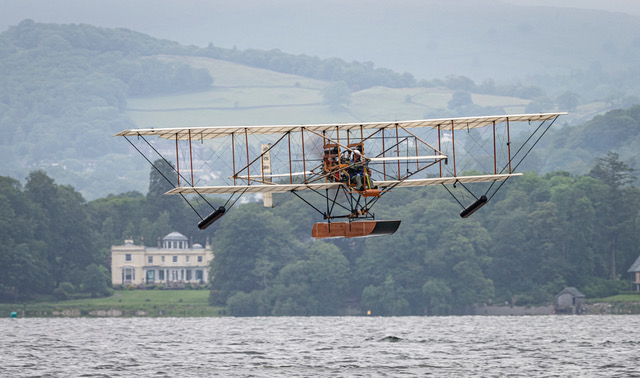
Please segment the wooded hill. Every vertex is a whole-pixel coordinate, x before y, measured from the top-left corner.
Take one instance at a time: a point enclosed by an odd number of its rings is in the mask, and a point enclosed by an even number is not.
[[[630,74],[614,81],[624,81],[625,92],[614,94],[604,88],[599,96],[584,96],[580,88],[610,85],[612,78],[608,73],[577,75],[561,80],[567,85],[561,90],[520,83],[509,84],[486,81],[478,84],[462,75],[421,81],[407,73],[398,73],[366,63],[288,54],[278,50],[269,51],[224,49],[211,45],[205,48],[186,46],[123,29],[107,29],[84,25],[41,24],[26,20],[0,34],[0,83],[3,89],[0,99],[0,130],[4,136],[0,142],[0,157],[5,163],[0,172],[23,181],[30,170],[42,169],[62,184],[70,184],[90,199],[131,190],[146,191],[146,166],[123,142],[111,136],[124,128],[186,125],[347,122],[568,110],[572,113],[563,121],[575,124],[613,107],[626,107],[638,100],[633,84],[640,75]],[[582,175],[603,153],[574,155],[571,150],[556,153],[564,147],[555,145],[553,151],[541,151],[540,173],[563,168]],[[633,139],[634,135],[627,135],[615,142],[622,146]],[[596,132],[586,139],[584,149],[589,150],[590,138],[602,140]],[[620,153],[627,159],[629,147],[622,147]],[[337,97],[329,95],[335,88],[339,89]]]

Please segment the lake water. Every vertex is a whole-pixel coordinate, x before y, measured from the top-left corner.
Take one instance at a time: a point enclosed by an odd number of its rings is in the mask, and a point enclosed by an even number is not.
[[[322,317],[220,318],[44,318],[0,319],[0,377],[44,376],[49,377],[120,377],[124,376],[169,377],[294,377],[336,376],[340,377],[417,376],[457,377],[462,376],[501,377],[505,376],[640,377],[640,315],[618,316],[428,317]]]

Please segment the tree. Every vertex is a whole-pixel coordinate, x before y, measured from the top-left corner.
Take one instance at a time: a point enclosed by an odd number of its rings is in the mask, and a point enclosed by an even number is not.
[[[348,279],[348,261],[336,246],[319,241],[310,246],[305,252],[305,257],[300,260],[290,263],[281,269],[278,276],[278,294],[273,310],[275,315],[339,315],[344,307],[344,301]]]
[[[466,312],[465,308],[475,303],[485,301],[493,296],[493,282],[485,276],[484,270],[488,269],[491,259],[488,255],[491,239],[486,229],[476,222],[468,220],[459,222],[449,229],[444,231],[441,241],[432,253],[427,253],[424,261],[428,264],[435,259],[441,260],[443,267],[437,271],[432,271],[434,276],[446,281],[452,292],[452,304],[455,305],[454,311]]]
[[[210,298],[212,305],[224,305],[229,297],[238,292],[248,293],[263,289],[265,284],[265,277],[276,276],[280,269],[289,263],[297,244],[290,232],[291,227],[286,219],[268,213],[260,204],[246,204],[238,207],[234,207],[234,211],[229,213],[216,231],[216,237],[213,246],[217,253],[211,263],[210,271],[212,291]],[[271,266],[271,272],[265,272],[264,266]],[[274,283],[266,281],[268,286]]]
[[[621,237],[629,234],[634,224],[634,219],[638,212],[638,199],[636,191],[628,186],[637,178],[632,174],[633,170],[625,163],[619,160],[619,154],[610,151],[606,157],[599,159],[588,175],[599,180],[606,185],[607,190],[597,193],[596,206],[598,217],[601,223],[600,228],[608,237],[608,247],[610,263],[610,279],[613,281],[617,280],[617,254],[620,247],[619,242]]]
[[[84,270],[82,280],[82,287],[84,291],[90,293],[94,297],[101,295],[102,296],[107,296],[109,292],[108,291],[107,279],[108,273],[105,267],[99,266],[95,264],[89,264]]]
[[[459,91],[454,93],[453,93],[452,97],[449,101],[447,106],[451,109],[454,109],[466,106],[472,105],[473,103],[471,97],[471,95],[467,92]]]
[[[572,111],[576,109],[579,104],[579,100],[580,96],[576,93],[571,91],[565,91],[556,98],[556,102],[560,110],[568,111]]]
[[[549,97],[544,96],[534,98],[526,107],[524,112],[529,113],[548,112],[554,109],[554,103]]]
[[[628,185],[632,183],[637,179],[633,174],[633,169],[627,164],[621,161],[618,153],[612,152],[610,150],[604,158],[598,158],[596,164],[589,173],[590,176],[600,180],[607,184],[614,194],[618,194],[618,192]]]
[[[46,245],[34,231],[33,226],[42,215],[37,213],[37,208],[31,204],[25,195],[19,182],[12,178],[0,176],[0,241],[0,298],[12,292],[14,297],[6,299],[16,300],[20,298],[24,298],[34,293],[43,293],[50,290],[51,280],[46,253]]]
[[[560,223],[555,226],[561,230],[571,230],[571,232],[560,232],[557,236],[556,248],[560,250],[560,257],[566,270],[563,275],[566,279],[568,285],[577,287],[586,284],[593,276],[595,264],[595,256],[594,243],[597,238],[595,230],[596,225],[595,212],[593,201],[590,197],[591,188],[597,186],[598,182],[590,177],[573,177],[566,174],[559,173],[545,176],[551,181],[551,200],[556,206]]]
[[[403,297],[402,292],[403,288],[397,284],[392,275],[388,275],[383,284],[378,286],[374,285],[367,286],[363,291],[362,296],[362,304],[363,308],[375,315],[392,316],[411,315],[410,303]]]
[[[429,315],[449,315],[451,312],[451,305],[453,301],[452,292],[445,280],[436,278],[432,278],[427,280],[422,288],[426,307],[425,312]]]
[[[331,84],[324,88],[321,92],[323,99],[324,103],[329,106],[332,111],[342,111],[344,106],[350,104],[351,100],[351,94],[348,86],[346,82],[342,81],[338,81]]]
[[[38,207],[39,217],[33,222],[34,234],[46,241],[47,257],[49,268],[56,285],[64,281],[69,281],[67,274],[76,267],[82,268],[95,261],[96,249],[93,242],[86,205],[81,195],[69,186],[59,186],[41,170],[29,174],[25,188],[25,193],[28,199]]]

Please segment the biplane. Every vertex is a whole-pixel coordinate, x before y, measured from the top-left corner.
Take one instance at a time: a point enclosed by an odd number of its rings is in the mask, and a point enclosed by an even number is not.
[[[384,122],[289,125],[188,127],[132,129],[115,134],[123,137],[157,169],[146,155],[155,153],[171,166],[175,179],[164,176],[173,188],[164,194],[181,196],[189,203],[188,196],[198,196],[210,209],[202,214],[191,206],[200,218],[199,229],[205,229],[222,217],[239,198],[243,195],[261,195],[265,206],[274,207],[273,195],[277,193],[291,193],[316,210],[324,220],[313,225],[312,238],[350,238],[393,234],[399,227],[401,220],[377,220],[372,208],[383,196],[395,189],[437,185],[445,187],[462,208],[459,216],[466,218],[486,204],[508,178],[520,175],[515,170],[559,116],[567,113],[527,114]],[[205,196],[230,196],[224,206],[212,206]],[[511,135],[516,124],[528,137],[521,136],[515,144]],[[460,188],[469,201],[463,203],[453,191]],[[314,204],[309,195],[323,198]],[[480,191],[471,186],[484,183]]]

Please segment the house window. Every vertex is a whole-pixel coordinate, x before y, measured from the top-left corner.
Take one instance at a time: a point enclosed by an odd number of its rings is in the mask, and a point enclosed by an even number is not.
[[[125,261],[131,261],[131,254],[125,254]]]
[[[185,256],[185,259],[188,264],[190,260],[190,256]]]
[[[201,284],[203,281],[203,271],[201,270],[196,270],[196,280],[200,282]]]
[[[197,262],[200,263],[202,263],[203,259],[202,256],[198,256],[197,258]]]
[[[165,256],[161,256],[161,262],[164,263],[165,261]]]
[[[162,281],[165,279],[165,273],[164,275],[165,271],[163,270],[159,270],[159,280]]]
[[[135,279],[135,269],[131,267],[124,267],[122,271],[122,280],[123,284],[127,284],[132,283]]]
[[[191,270],[187,270],[186,273],[186,279],[187,281],[191,281],[192,279],[192,272]]]
[[[148,263],[153,263],[153,256],[148,256]]]
[[[178,260],[178,256],[173,256],[173,261],[175,264]]]

